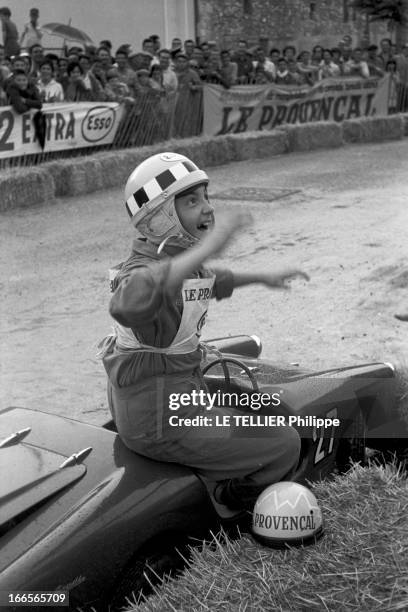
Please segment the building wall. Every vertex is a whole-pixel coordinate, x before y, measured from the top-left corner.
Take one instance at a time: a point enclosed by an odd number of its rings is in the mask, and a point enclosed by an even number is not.
[[[28,22],[29,9],[36,6],[40,11],[40,25],[52,22],[61,22],[67,24],[71,21],[71,25],[85,31],[97,45],[100,40],[108,39],[112,41],[114,51],[121,43],[130,43],[135,51],[140,50],[143,39],[152,34],[158,34],[161,38],[163,46],[170,44],[172,37],[194,38],[195,33],[194,0],[118,0],[114,2],[107,0],[9,0],[4,3],[9,7],[12,13],[12,19],[16,24],[20,35],[23,29],[23,25]],[[43,39],[44,46],[51,47],[61,46],[61,39],[46,35]]]
[[[260,36],[268,36],[270,45],[280,48],[288,44],[295,44],[298,50],[305,49],[309,50],[316,44],[327,46],[335,46],[344,34],[350,34],[353,39],[353,45],[361,44],[363,38],[365,22],[361,16],[354,14],[351,8],[345,9],[348,0],[317,0],[313,2],[306,0],[198,0],[198,24],[197,29],[200,40],[218,40],[221,47],[230,48],[241,38],[247,39],[251,45],[257,43]],[[377,42],[381,38],[389,35],[384,25],[370,24],[370,41]]]

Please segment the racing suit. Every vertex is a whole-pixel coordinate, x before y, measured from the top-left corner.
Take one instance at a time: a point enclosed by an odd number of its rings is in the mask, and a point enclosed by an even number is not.
[[[209,412],[207,404],[182,406],[174,413],[169,406],[170,394],[189,394],[206,388],[200,369],[201,353],[199,340],[210,298],[222,299],[231,296],[233,289],[233,276],[229,270],[201,268],[193,278],[186,279],[175,296],[168,293],[165,282],[171,265],[171,257],[163,253],[157,254],[155,245],[138,236],[134,242],[131,256],[120,268],[112,284],[113,294],[110,305],[110,312],[115,321],[115,333],[103,341],[103,361],[108,377],[108,394],[109,406],[120,436],[129,448],[152,459],[179,463],[192,467],[203,476],[214,482],[227,480],[230,497],[241,507],[250,506],[265,487],[280,480],[288,479],[299,461],[300,441],[297,431],[290,427],[260,428],[263,432],[243,432],[233,425],[216,427],[172,426],[169,421],[171,416],[191,418],[201,415],[213,417],[234,414],[234,409],[215,405]]]

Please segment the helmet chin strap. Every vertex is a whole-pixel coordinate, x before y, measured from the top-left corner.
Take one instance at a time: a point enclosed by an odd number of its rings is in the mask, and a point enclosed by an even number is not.
[[[166,245],[185,249],[190,247],[199,242],[199,239],[188,232],[182,225],[177,214],[175,206],[175,198],[173,197],[167,204],[167,213],[173,221],[173,227],[168,230],[173,233],[171,233],[162,240],[158,246],[157,253],[160,254]]]

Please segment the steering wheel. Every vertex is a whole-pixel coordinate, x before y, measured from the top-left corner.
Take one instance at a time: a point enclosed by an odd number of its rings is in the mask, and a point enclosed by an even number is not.
[[[254,375],[248,366],[242,362],[236,359],[230,358],[226,358],[222,357],[213,361],[205,366],[202,370],[203,375],[207,374],[209,370],[215,366],[220,364],[222,368],[226,384],[230,386],[231,378],[230,373],[227,365],[228,363],[239,366],[243,370],[250,380],[254,391],[259,392],[259,386],[257,381]]]

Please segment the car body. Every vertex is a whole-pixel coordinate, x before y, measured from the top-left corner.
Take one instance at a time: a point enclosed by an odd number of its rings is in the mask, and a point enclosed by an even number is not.
[[[204,482],[188,467],[149,460],[132,452],[123,445],[111,421],[101,427],[25,408],[8,408],[0,412],[0,456],[1,460],[0,511],[0,592],[69,591],[72,610],[81,605],[84,610],[93,604],[99,612],[131,569],[152,558],[160,559],[192,538],[203,539],[222,522]],[[396,409],[394,368],[390,364],[378,363],[339,368],[316,373],[302,370],[296,364],[283,369],[260,357],[261,345],[256,337],[239,336],[212,340],[207,358],[208,370],[205,377],[209,389],[243,393],[279,393],[281,401],[277,407],[261,407],[255,414],[260,417],[270,414],[305,417],[340,417],[341,427],[325,430],[308,425],[295,425],[302,438],[302,451],[295,479],[303,483],[320,479],[348,467],[349,458],[363,459],[366,444],[378,448],[393,448],[403,425],[398,419]]]

